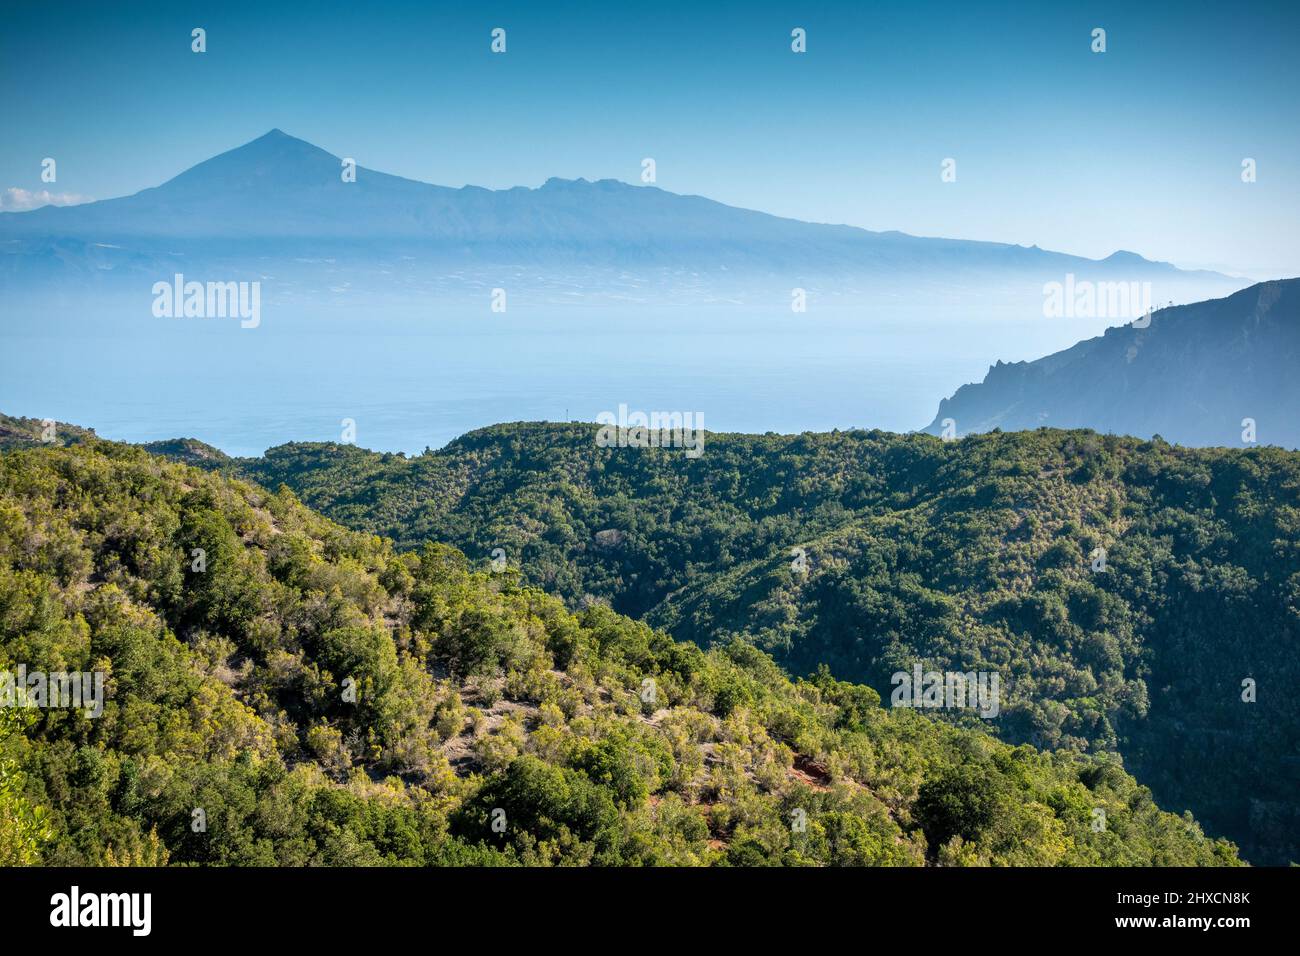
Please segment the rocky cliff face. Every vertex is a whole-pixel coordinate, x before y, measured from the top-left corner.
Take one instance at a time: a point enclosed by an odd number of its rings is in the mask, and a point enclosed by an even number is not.
[[[1181,444],[1237,446],[1258,443],[1300,448],[1300,422],[1295,413],[1300,392],[1300,278],[1261,283],[1227,297],[1154,312],[1145,328],[1135,322],[1036,361],[993,365],[982,383],[966,385],[940,404],[937,416],[925,430],[939,435],[950,418],[958,435],[993,430],[1021,430],[1039,427],[1086,428],[1147,438],[1156,434]]]

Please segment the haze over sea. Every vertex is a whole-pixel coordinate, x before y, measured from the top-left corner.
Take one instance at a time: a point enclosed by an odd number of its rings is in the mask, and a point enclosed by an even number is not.
[[[726,307],[536,310],[513,306],[506,314],[453,312],[378,318],[362,305],[328,314],[289,315],[264,306],[261,327],[241,330],[236,321],[153,318],[144,288],[138,303],[106,307],[73,323],[35,314],[15,314],[0,361],[0,408],[11,414],[87,424],[105,438],[137,442],[184,436],[199,438],[235,455],[254,455],[284,441],[339,440],[343,418],[355,419],[358,445],[378,450],[419,453],[481,426],[518,420],[590,420],[625,403],[633,410],[702,412],[709,431],[784,432],[860,427],[907,431],[925,426],[941,399],[965,382],[979,380],[993,361],[1033,358],[1102,331],[1105,321],[976,316],[959,324],[915,303],[820,310],[815,302],[805,314]]]

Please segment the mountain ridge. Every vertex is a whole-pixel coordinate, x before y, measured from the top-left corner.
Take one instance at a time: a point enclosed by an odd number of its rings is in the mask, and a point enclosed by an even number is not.
[[[992,365],[982,382],[964,385],[940,402],[938,412],[924,431],[940,435],[949,419],[959,435],[998,429],[1019,430],[1047,425],[1150,437],[1154,435],[1185,444],[1243,446],[1249,421],[1253,423],[1252,441],[1300,448],[1300,426],[1281,411],[1300,402],[1294,369],[1300,366],[1300,278],[1261,282],[1222,298],[1154,311],[1148,325],[1130,323],[1036,360]]]
[[[652,185],[637,186],[617,180],[551,177],[538,187],[516,186],[497,190],[471,185],[454,188],[397,176],[358,165],[354,183],[341,181],[341,157],[277,129],[197,164],[156,186],[125,196],[79,205],[0,214],[0,232],[21,238],[94,232],[101,242],[107,238],[370,239],[483,242],[500,239],[515,242],[669,243],[726,242],[814,244],[839,267],[883,268],[905,265],[916,255],[960,256],[1013,269],[1072,267],[1094,274],[1137,270],[1224,281],[1232,278],[1205,270],[1187,270],[1121,250],[1099,260],[1009,243],[917,236],[896,230],[874,231],[844,224],[817,223],[724,204],[698,195],[673,193]],[[281,211],[269,221],[265,209],[231,209],[231,198],[258,194],[264,201],[266,189],[285,190],[298,195],[342,204],[346,214],[334,216],[270,196],[270,207]],[[373,194],[400,208],[398,215],[368,221],[357,214],[375,214],[362,200]],[[590,209],[593,195],[616,205],[608,210]],[[640,216],[628,229],[619,225],[622,216]],[[544,200],[550,205],[531,209]]]

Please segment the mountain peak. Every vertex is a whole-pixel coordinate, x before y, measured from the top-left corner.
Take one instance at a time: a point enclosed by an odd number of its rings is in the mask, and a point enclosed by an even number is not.
[[[274,128],[261,136],[194,166],[165,183],[162,188],[174,191],[194,190],[213,195],[221,191],[240,190],[276,185],[287,186],[309,183],[319,184],[338,180],[340,159],[322,148],[286,133],[278,128]]]
[[[233,152],[259,144],[266,146],[297,144],[315,150],[320,150],[320,148],[307,141],[289,134],[278,128],[272,128],[268,132],[229,152]]]

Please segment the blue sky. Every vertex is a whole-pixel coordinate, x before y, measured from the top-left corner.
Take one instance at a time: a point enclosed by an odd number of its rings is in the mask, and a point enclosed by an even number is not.
[[[1100,258],[1121,247],[1187,267],[1219,268],[1257,277],[1300,274],[1300,13],[1294,3],[1134,4],[814,3],[628,3],[423,3],[42,4],[10,9],[0,39],[0,187],[107,197],[135,192],[276,127],[386,172],[449,185],[537,185],[552,176],[637,180],[642,157],[655,157],[660,187],[793,217],[934,235],[1032,244]],[[40,182],[40,160],[58,159],[58,183]],[[808,31],[808,53],[790,52],[790,29]],[[508,53],[492,55],[489,32],[506,28]],[[190,30],[207,29],[208,53],[190,52]],[[1107,53],[1090,52],[1092,28],[1107,29]],[[1258,182],[1240,182],[1242,158],[1257,160]],[[956,158],[957,182],[941,183],[940,162]]]

